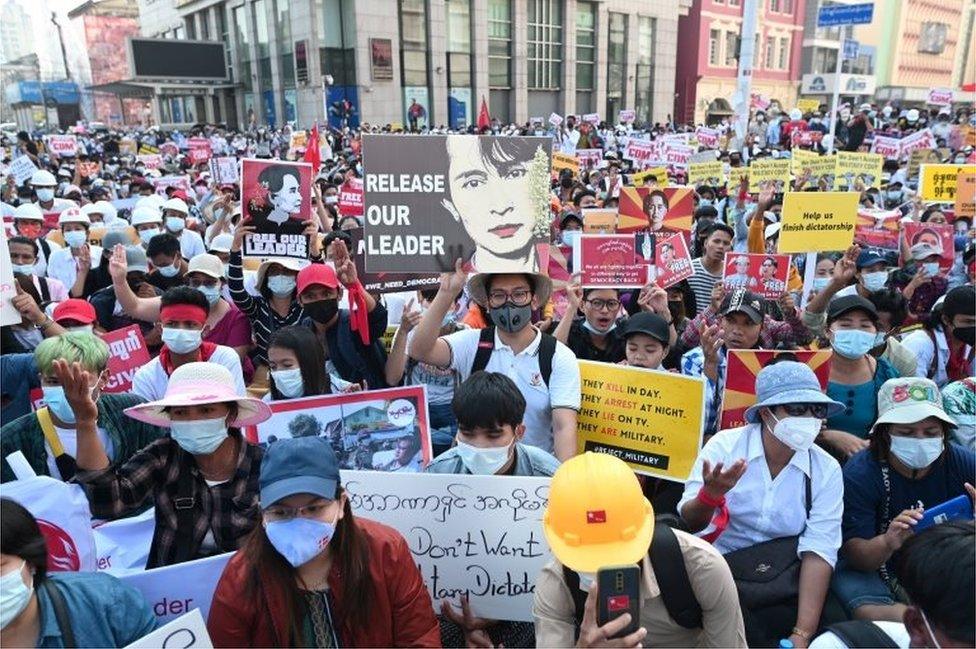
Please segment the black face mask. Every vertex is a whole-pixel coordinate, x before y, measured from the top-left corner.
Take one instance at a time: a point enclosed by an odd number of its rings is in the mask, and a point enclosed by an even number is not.
[[[314,321],[320,324],[327,324],[338,314],[338,298],[330,298],[306,303],[303,306],[305,313]]]
[[[532,305],[516,306],[512,302],[508,302],[500,307],[494,307],[489,309],[489,316],[495,326],[509,333],[517,333],[523,329],[531,323]]]
[[[972,347],[976,345],[976,326],[967,326],[963,327],[954,327],[952,333],[953,337],[962,342]]]
[[[574,183],[572,178],[564,176],[560,181],[561,188],[567,189],[571,188]]]

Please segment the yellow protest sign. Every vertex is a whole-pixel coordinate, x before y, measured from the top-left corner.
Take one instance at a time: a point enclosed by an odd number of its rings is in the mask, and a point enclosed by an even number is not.
[[[686,480],[702,445],[705,384],[703,379],[641,368],[579,360],[582,399],[578,422],[579,452],[590,451],[607,453],[625,460],[636,472],[678,482]]]
[[[308,139],[306,131],[296,131],[291,133],[290,140],[290,148],[293,150],[306,148]]]
[[[967,168],[961,169],[957,177],[957,188],[955,196],[955,218],[965,217],[972,220],[976,218],[976,167],[969,165]]]
[[[748,179],[749,177],[749,168],[745,166],[741,166],[739,167],[730,167],[726,183],[729,192],[738,191],[738,190],[743,178]]]
[[[715,187],[724,184],[725,180],[723,163],[719,161],[711,161],[713,162],[689,163],[689,169],[688,182],[692,185],[696,185],[703,184]]]
[[[552,155],[552,166],[553,172],[557,172],[563,169],[570,169],[576,176],[579,172],[579,160],[573,155],[566,154],[564,153],[554,152]]]
[[[968,125],[962,127],[962,131],[964,146],[969,146],[976,147],[976,126]]]
[[[618,220],[618,214],[616,209],[612,208],[588,208],[582,210],[583,222],[583,229],[584,233],[588,233],[611,234],[616,232]]]
[[[868,188],[879,188],[884,158],[881,154],[873,153],[861,153],[841,151],[837,153],[835,184],[834,189],[838,191],[861,191]]]
[[[921,167],[919,187],[919,193],[923,201],[950,202],[955,202],[958,175],[962,171],[976,170],[976,165],[938,164],[923,164]]]
[[[856,221],[859,192],[787,192],[784,196],[782,215],[782,225],[778,245],[778,252],[783,254],[843,250],[850,246],[853,240]]]
[[[790,161],[786,159],[765,158],[752,161],[749,167],[749,193],[759,193],[765,183],[772,181],[775,185],[775,193],[782,193],[790,189]]]
[[[794,149],[791,161],[791,172],[796,178],[798,183],[805,174],[809,173],[809,177],[804,181],[804,188],[814,187],[822,191],[829,191],[833,185],[835,172],[836,160],[834,156],[820,155],[815,152],[802,149]]]
[[[803,114],[814,112],[820,109],[820,101],[817,99],[797,99],[797,106]]]
[[[668,181],[667,170],[664,168],[651,168],[633,174],[632,179],[634,186],[638,187],[642,187],[646,184],[650,184],[654,183],[659,188],[667,187]]]

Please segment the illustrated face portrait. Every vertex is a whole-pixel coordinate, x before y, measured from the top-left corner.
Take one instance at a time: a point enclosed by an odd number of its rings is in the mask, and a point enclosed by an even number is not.
[[[671,245],[665,245],[661,246],[660,251],[660,259],[661,263],[665,265],[673,261],[674,257],[674,251]]]
[[[301,204],[302,198],[300,191],[300,185],[298,179],[292,175],[285,175],[282,182],[282,186],[279,191],[269,195],[271,202],[275,209],[292,214],[299,212]]]
[[[761,267],[761,271],[763,279],[772,279],[774,276],[776,271],[775,262],[769,259],[767,259],[762,262]]]
[[[532,217],[534,211],[530,195],[529,155],[523,163],[497,142],[486,142],[483,148],[478,137],[462,136],[448,136],[446,146],[449,157],[448,183],[451,196],[443,204],[463,226],[476,245],[500,255],[511,254],[530,246],[533,238]]]

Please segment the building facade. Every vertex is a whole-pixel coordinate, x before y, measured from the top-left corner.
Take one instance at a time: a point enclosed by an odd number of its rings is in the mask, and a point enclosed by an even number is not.
[[[222,41],[226,47],[231,88],[211,90],[205,98],[175,94],[158,103],[159,123],[186,122],[189,112],[197,121],[224,121],[232,125],[297,123],[300,127],[328,119],[334,125],[367,122],[457,126],[474,123],[483,97],[492,115],[503,122],[524,122],[535,116],[596,113],[615,122],[619,109],[634,109],[641,121],[665,121],[672,110],[679,16],[691,8],[689,0],[178,0],[139,0],[142,36]]]
[[[873,99],[876,89],[875,69],[877,57],[877,35],[880,31],[869,26],[848,26],[824,28],[817,28],[818,13],[822,5],[841,4],[836,0],[807,0],[804,22],[801,63],[802,75],[800,92],[802,97],[820,100],[822,104],[830,104],[838,75],[836,67],[838,56],[841,56],[840,85],[840,103],[847,102],[856,105]],[[856,42],[857,57],[844,57],[844,42]],[[881,21],[877,6],[874,13],[874,21]],[[856,4],[858,0],[844,0],[850,4]]]
[[[3,18],[0,22],[0,63],[16,60],[31,53],[30,43],[32,31],[31,19],[27,12],[15,0],[6,0],[0,7],[0,14]]]
[[[743,19],[744,0],[694,0],[690,12],[679,19],[677,77],[674,89],[674,117],[679,122],[714,123],[733,116],[732,100],[737,88],[738,59]],[[795,104],[800,76],[800,65],[806,0],[757,0],[758,17],[751,92],[755,99],[753,103],[763,106],[767,104],[788,110]]]

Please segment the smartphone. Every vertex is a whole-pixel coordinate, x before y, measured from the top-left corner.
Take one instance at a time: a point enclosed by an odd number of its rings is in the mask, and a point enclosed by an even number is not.
[[[954,520],[974,519],[973,504],[967,495],[961,495],[926,510],[914,529],[916,533],[935,525]]]
[[[624,637],[637,631],[639,627],[640,607],[640,568],[635,564],[619,566],[611,566],[600,569],[597,574],[598,594],[598,625],[602,626],[625,613],[631,613],[631,623],[612,637],[617,638]]]

